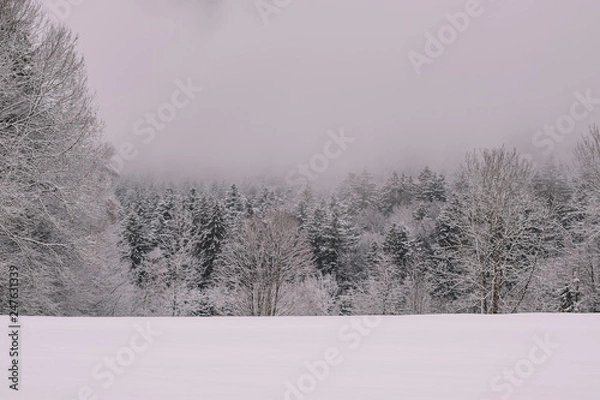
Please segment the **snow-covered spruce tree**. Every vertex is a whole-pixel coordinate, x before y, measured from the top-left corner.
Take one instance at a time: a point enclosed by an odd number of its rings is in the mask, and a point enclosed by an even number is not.
[[[197,254],[201,260],[202,270],[201,278],[202,278],[200,287],[204,288],[211,281],[215,263],[222,250],[222,247],[227,235],[227,224],[225,218],[225,213],[222,207],[218,201],[214,201],[208,205],[205,219],[201,226]]]
[[[158,202],[155,212],[153,213],[151,226],[152,234],[152,239],[155,246],[161,247],[163,243],[169,243],[174,233],[169,228],[169,223],[174,217],[176,212],[175,208],[179,203],[180,199],[178,194],[174,189],[169,187],[164,190]],[[164,255],[168,257],[168,251]],[[166,251],[162,247],[161,250]]]
[[[324,274],[328,274],[333,272],[335,268],[337,260],[337,254],[336,249],[332,247],[326,232],[328,221],[327,209],[324,201],[322,201],[319,206],[315,207],[309,216],[307,221],[304,225],[304,229],[313,253],[316,265],[319,271]]]
[[[254,217],[243,220],[240,227],[226,243],[214,271],[215,280],[219,289],[227,299],[226,301],[234,315],[263,316],[290,315],[299,314],[299,309],[306,311],[305,303],[311,296],[307,295],[306,286],[302,286],[306,280],[317,276],[317,270],[314,263],[310,246],[292,214],[281,211],[272,211],[260,218]]]
[[[559,309],[560,312],[579,312],[579,301],[580,297],[579,288],[579,280],[575,275],[571,281],[569,282],[560,290],[559,295],[560,302]]]
[[[163,210],[168,210],[169,217],[163,220],[162,227],[162,234],[157,237],[156,247],[144,257],[140,269],[144,273],[135,275],[136,283],[139,288],[138,297],[138,308],[143,315],[156,315],[183,316],[197,314],[199,307],[204,307],[199,289],[203,275],[202,260],[197,258],[196,251],[200,238],[200,233],[194,224],[194,214],[185,200],[181,200],[177,196],[167,193],[167,197],[162,204],[169,204]]]
[[[346,209],[334,195],[328,204],[324,200],[315,208],[303,228],[306,233],[314,255],[317,267],[322,274],[335,276],[338,280],[338,284],[343,285],[359,272],[353,262],[356,258],[355,250],[359,235],[351,220]]]
[[[446,187],[444,175],[439,175],[426,166],[418,177],[418,181],[416,185],[416,190],[415,197],[419,200],[427,202],[442,201],[446,201]]]
[[[379,204],[381,210],[386,216],[391,214],[395,207],[401,206],[403,203],[403,189],[401,181],[396,171],[395,170],[388,179],[383,186],[380,191],[378,204]]]
[[[277,206],[278,202],[276,195],[272,191],[265,187],[263,187],[257,196],[255,196],[253,203],[254,208],[254,212],[251,214],[247,213],[247,215],[252,215],[255,213],[264,213],[272,209]]]
[[[372,175],[365,170],[359,174],[350,173],[339,189],[339,199],[346,204],[348,204],[348,209],[351,213],[356,215],[358,212],[372,208],[378,208],[378,195],[377,186],[373,181]]]
[[[378,204],[381,212],[386,216],[392,214],[395,208],[400,207],[408,206],[412,203],[416,196],[418,187],[413,180],[413,178],[402,173],[400,178],[395,170],[382,187],[379,194]]]
[[[102,140],[101,124],[96,117],[87,85],[83,59],[76,53],[76,41],[65,27],[53,25],[47,20],[37,3],[30,0],[5,0],[0,2],[0,277],[0,293],[7,293],[9,266],[19,269],[20,309],[23,314],[71,315],[109,313],[116,308],[107,298],[118,292],[117,288],[107,287],[109,270],[115,266],[98,259],[113,236],[105,234],[115,220],[116,215],[110,213],[111,203],[110,189],[112,179],[105,167],[111,152]],[[0,298],[0,313],[7,313],[7,296]]]
[[[385,238],[382,249],[384,254],[388,257],[390,262],[395,265],[398,270],[399,275],[403,278],[406,277],[408,260],[411,255],[411,240],[408,231],[405,227],[392,224],[392,225]]]
[[[189,215],[191,219],[191,226],[192,231],[191,234],[194,238],[198,238],[194,244],[194,248],[192,252],[197,264],[201,266],[204,260],[202,253],[201,244],[202,230],[207,221],[209,216],[208,203],[206,197],[200,198],[196,187],[192,187],[187,190],[187,193],[184,197],[184,202],[183,206],[185,210]]]
[[[412,213],[414,221],[421,224],[426,222],[427,220],[432,221],[439,215],[440,209],[446,201],[448,195],[444,176],[434,172],[426,166],[419,175],[417,182],[414,186],[414,199],[417,203],[412,206]]]
[[[478,308],[478,304],[474,306],[469,291],[473,289],[465,284],[464,277],[469,273],[457,249],[469,245],[468,237],[462,233],[461,222],[454,219],[454,216],[460,214],[462,205],[458,197],[451,197],[438,217],[433,235],[433,262],[436,266],[431,270],[431,274],[433,288],[432,295],[439,303],[438,309],[443,312],[474,311]]]
[[[238,220],[244,216],[246,212],[246,208],[245,204],[246,200],[244,196],[240,192],[236,185],[232,184],[229,190],[226,195],[225,202],[224,202],[226,213],[228,220],[230,220],[232,224],[236,223]]]
[[[402,190],[402,205],[410,205],[414,199],[416,195],[417,191],[417,187],[412,176],[409,176],[403,173],[402,173],[400,181]]]
[[[373,314],[421,314],[429,311],[431,293],[430,272],[430,250],[424,249],[428,244],[423,238],[415,239],[410,236],[408,230],[403,226],[392,224],[381,246],[373,242],[366,258],[367,262],[368,277],[355,293],[355,312]]]
[[[131,208],[124,211],[125,215],[125,219],[122,223],[122,228],[120,245],[122,257],[129,267],[129,271],[134,283],[138,285],[144,280],[145,271],[143,269],[143,265],[147,255],[153,248],[155,244],[152,238],[149,224],[150,222],[146,211],[141,203],[132,203]]]
[[[347,282],[355,279],[364,267],[356,263],[362,261],[358,256],[356,247],[360,238],[360,234],[350,214],[347,206],[334,195],[330,199],[328,206],[329,216],[328,223],[325,231],[331,245],[335,249],[338,256],[335,271],[335,275],[341,285],[346,285]]]
[[[307,184],[303,189],[300,194],[299,200],[295,208],[295,215],[298,219],[302,225],[306,224],[312,214],[314,210],[315,204],[315,199],[311,188]]]
[[[534,194],[532,187],[533,170],[528,163],[520,158],[517,152],[501,148],[469,153],[460,169],[450,204],[443,212],[441,218],[450,224],[440,245],[445,257],[460,267],[460,271],[445,270],[451,274],[450,279],[461,286],[453,291],[469,295],[468,303],[477,307],[481,313],[513,312],[517,310],[527,291],[541,258],[549,251],[546,247],[549,243],[548,236],[556,229],[545,205]]]
[[[365,261],[368,266],[377,264],[380,260],[381,254],[380,255],[381,250],[379,245],[377,241],[373,240],[370,244],[367,253],[365,257]]]
[[[572,201],[575,189],[573,183],[566,165],[559,164],[553,159],[551,159],[535,172],[533,180],[533,187],[535,192],[538,197],[545,201],[550,210],[556,215],[556,217],[565,228],[570,228],[570,219],[573,215]]]

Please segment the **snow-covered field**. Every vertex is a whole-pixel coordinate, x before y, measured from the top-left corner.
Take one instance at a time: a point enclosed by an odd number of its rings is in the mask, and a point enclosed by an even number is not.
[[[0,341],[4,375],[0,398],[45,400],[104,399],[110,400],[131,399],[229,399],[233,400],[310,399],[471,400],[520,399],[600,400],[600,315],[564,315],[530,314],[505,316],[427,316],[372,318],[352,317],[282,318],[120,318],[108,319],[76,318],[22,318],[20,389],[18,394],[7,388],[9,339],[5,333]],[[4,326],[8,328],[8,318],[0,317]]]

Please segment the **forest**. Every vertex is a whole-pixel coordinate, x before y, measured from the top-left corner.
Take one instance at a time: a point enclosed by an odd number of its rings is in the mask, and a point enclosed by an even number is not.
[[[87,81],[84,59],[77,53],[77,39],[62,25],[50,23],[34,2],[4,1],[0,3],[0,277],[15,269],[19,270],[22,314],[31,315],[92,316],[240,316],[468,313],[567,312],[599,312],[600,304],[598,260],[600,253],[600,131],[592,125],[566,161],[549,159],[534,165],[509,146],[487,149],[466,149],[463,161],[450,171],[435,171],[421,164],[418,175],[400,171],[387,174],[356,171],[327,189],[290,185],[281,177],[233,181],[183,180],[171,181],[117,174],[108,166],[115,149],[106,140]],[[5,314],[9,308],[7,296],[1,296],[0,313]],[[0,293],[7,293],[8,280],[0,280]]]
[[[597,254],[597,187],[600,134],[594,126],[574,154],[579,163],[571,167],[551,161],[536,170],[514,150],[503,148],[476,150],[467,154],[463,163],[447,177],[426,167],[416,176],[395,172],[378,180],[368,172],[352,173],[327,193],[317,192],[308,185],[300,189],[290,188],[283,182],[228,184],[218,182],[174,184],[135,178],[121,180],[115,193],[120,205],[120,254],[135,287],[136,307],[142,315],[383,315],[441,313],[596,312],[599,298],[595,274]]]

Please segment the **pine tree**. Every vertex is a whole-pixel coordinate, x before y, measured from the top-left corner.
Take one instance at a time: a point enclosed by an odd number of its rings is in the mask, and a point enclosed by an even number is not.
[[[300,198],[296,206],[295,215],[300,222],[302,226],[306,224],[313,210],[315,201],[313,193],[309,185],[305,186],[300,194]]]
[[[573,279],[564,286],[561,290],[559,294],[560,303],[559,308],[559,312],[579,312],[579,302],[580,298],[579,285],[579,280],[575,274]]]
[[[166,219],[167,212],[161,213],[163,224],[164,234],[160,236],[159,247],[155,248],[148,256],[144,268],[146,278],[141,286],[144,299],[154,299],[154,314],[176,316],[192,314],[196,306],[198,295],[198,287],[201,280],[201,265],[195,254],[198,241],[198,230],[194,223],[194,210],[189,208],[189,202],[167,192],[159,209],[169,212]],[[171,204],[171,199],[175,199],[172,209],[166,204]]]
[[[194,215],[197,210],[199,205],[200,199],[198,195],[197,189],[195,187],[191,187],[188,191],[184,199],[184,209],[192,213]]]
[[[194,259],[194,264],[196,267],[195,275],[198,280],[198,286],[202,285],[204,280],[203,278],[206,267],[205,256],[203,252],[203,243],[204,229],[208,222],[211,213],[210,204],[206,196],[200,198],[195,188],[191,188],[184,202],[184,211],[190,214],[191,222],[190,232],[191,248],[191,253]]]
[[[390,178],[386,182],[382,188],[381,191],[379,203],[381,211],[387,215],[391,214],[394,208],[402,205],[403,201],[403,190],[401,181],[396,171],[394,171]]]
[[[263,187],[259,193],[256,197],[254,202],[256,211],[257,212],[262,214],[272,209],[277,206],[277,200],[275,194],[270,190],[266,187]]]
[[[352,173],[347,178],[342,188],[340,195],[341,200],[349,205],[349,210],[354,214],[367,209],[378,206],[378,200],[377,185],[372,181],[372,177],[365,169],[361,174],[357,175]]]
[[[566,284],[559,294],[560,298],[560,305],[559,312],[573,312],[575,304],[574,303],[574,297],[569,284]]]
[[[358,234],[355,228],[349,219],[346,209],[339,202],[334,195],[327,205],[323,200],[319,206],[315,207],[305,226],[305,229],[315,257],[317,266],[322,274],[334,274],[338,275],[341,271],[344,256],[355,246],[358,240]]]
[[[245,200],[239,191],[236,185],[233,183],[226,195],[225,203],[225,207],[229,216],[233,219],[235,219],[241,216],[245,213],[246,209],[245,205]]]
[[[251,199],[246,198],[244,202],[244,211],[245,209],[244,216],[247,218],[254,216],[256,212],[256,209]]]
[[[438,297],[443,302],[450,301],[454,301],[464,296],[468,289],[461,283],[464,283],[463,277],[468,273],[465,269],[458,256],[459,250],[463,246],[469,246],[468,238],[464,235],[461,227],[456,217],[460,212],[461,206],[457,198],[451,198],[442,211],[436,220],[433,241],[432,257],[436,267],[433,273],[434,296]]]
[[[417,188],[412,176],[408,176],[403,173],[400,178],[401,192],[400,205],[410,205],[413,201],[416,195]]]
[[[317,267],[322,273],[327,273],[331,272],[336,255],[335,250],[330,247],[326,234],[327,224],[326,206],[323,201],[320,206],[315,208],[309,218],[305,227],[309,243],[310,243]]]
[[[214,268],[215,261],[220,254],[227,232],[227,227],[225,219],[225,214],[222,207],[218,201],[214,201],[206,220],[202,227],[200,240],[199,251],[201,255],[203,269],[201,286],[205,287],[211,279]]]
[[[418,178],[416,198],[422,201],[430,202],[439,201],[446,201],[446,191],[445,178],[441,175],[439,175],[432,171],[426,166],[420,174]]]
[[[364,254],[359,250],[358,245],[360,238],[360,233],[356,224],[349,211],[349,207],[335,196],[331,197],[329,204],[329,224],[336,240],[332,242],[336,245],[337,257],[334,272],[339,288],[344,292],[354,285],[356,281],[362,279],[365,273],[364,260]]]
[[[169,226],[169,221],[173,220],[176,206],[176,198],[175,191],[171,188],[167,188],[163,193],[157,205],[155,213],[153,217],[152,226],[152,235],[156,245],[163,251],[165,257],[169,258],[169,253],[166,244],[172,242],[174,233]]]
[[[144,224],[145,217],[145,213],[142,206],[138,204],[134,209],[128,210],[123,226],[122,238],[121,242],[122,254],[123,259],[127,260],[130,266],[130,271],[134,281],[137,285],[141,284],[145,278],[145,273],[143,266],[146,256],[152,249],[152,242],[149,236],[148,226]]]
[[[375,241],[372,241],[369,247],[369,249],[365,258],[366,263],[368,268],[372,268],[377,265],[382,261],[382,258],[379,244]]]
[[[411,246],[409,234],[406,228],[402,226],[398,226],[397,224],[393,224],[386,236],[383,245],[383,253],[388,256],[393,264],[397,266],[402,272],[402,276],[406,271],[406,269],[411,250]]]
[[[421,203],[417,205],[412,214],[414,220],[418,222],[422,221],[427,217],[428,213],[426,205]]]

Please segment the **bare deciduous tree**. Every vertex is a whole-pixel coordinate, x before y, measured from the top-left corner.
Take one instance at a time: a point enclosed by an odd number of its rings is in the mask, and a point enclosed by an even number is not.
[[[233,311],[236,315],[270,316],[295,314],[296,301],[301,301],[299,293],[305,291],[302,285],[307,278],[316,277],[316,270],[310,246],[299,227],[294,217],[285,212],[275,211],[268,213],[262,217],[254,217],[243,221],[238,231],[225,245],[215,271],[217,283],[228,292]]]
[[[576,146],[575,153],[579,184],[579,191],[576,205],[579,216],[577,224],[573,230],[575,234],[574,243],[578,245],[572,261],[573,273],[578,275],[582,285],[582,308],[587,311],[598,312],[600,308],[600,282],[598,266],[600,258],[600,129],[596,126],[592,126],[588,135]]]
[[[543,203],[536,198],[531,188],[532,168],[515,150],[511,151],[502,148],[468,154],[460,170],[452,201],[457,206],[446,209],[453,214],[447,217],[451,220],[454,239],[446,243],[445,251],[459,267],[460,284],[464,287],[463,293],[471,293],[477,301],[480,313],[512,312],[516,310],[526,293],[540,259],[544,255],[547,231],[552,229],[553,224]]]
[[[106,275],[105,263],[92,257],[100,255],[98,247],[105,245],[103,232],[114,222],[115,214],[111,214],[110,176],[105,167],[110,151],[101,138],[101,124],[96,118],[91,96],[88,91],[84,63],[75,50],[76,42],[66,28],[48,23],[37,4],[30,0],[7,0],[0,3],[0,276],[10,266],[18,267],[20,273],[21,311],[30,314],[92,314],[100,311],[94,309],[102,300],[95,295],[105,296],[113,290],[96,290],[95,285],[103,283],[93,278]],[[0,312],[7,311],[4,295],[0,301]],[[0,292],[5,293],[5,278],[0,281]],[[105,311],[114,308],[106,304]]]

